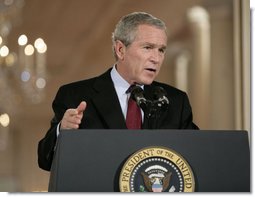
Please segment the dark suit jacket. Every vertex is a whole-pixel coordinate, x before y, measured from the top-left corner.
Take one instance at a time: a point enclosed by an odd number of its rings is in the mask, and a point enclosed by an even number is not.
[[[38,162],[41,169],[50,170],[57,138],[56,133],[56,129],[66,110],[70,108],[76,108],[83,100],[87,102],[87,107],[84,113],[82,121],[80,125],[80,129],[127,129],[119,102],[110,74],[111,69],[100,76],[90,79],[76,82],[62,86],[57,93],[52,105],[55,115],[51,122],[51,126],[43,139],[39,142],[38,149]],[[167,93],[167,96],[169,100],[169,106],[166,112],[159,119],[157,125],[157,129],[199,129],[192,121],[192,112],[187,95],[183,92],[175,88],[165,84],[156,82],[154,82],[150,85],[145,85],[144,87],[145,97],[151,98],[154,85],[155,86],[160,86],[164,88]],[[147,128],[146,124],[148,118],[145,116],[143,128]]]

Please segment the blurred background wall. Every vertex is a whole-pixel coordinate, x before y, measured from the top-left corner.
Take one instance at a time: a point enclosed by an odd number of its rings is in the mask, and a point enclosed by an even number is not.
[[[120,17],[134,11],[143,11],[148,12],[165,21],[168,28],[168,44],[166,58],[160,74],[157,80],[177,87],[187,92],[193,109],[194,119],[201,129],[210,130],[234,130],[244,129],[250,131],[250,18],[249,0],[119,0],[0,0],[0,123],[0,191],[16,191],[20,192],[41,191],[47,191],[49,177],[49,173],[40,169],[37,164],[37,143],[45,135],[53,115],[51,104],[60,85],[71,82],[99,75],[114,64],[114,60],[111,49],[111,34]]]

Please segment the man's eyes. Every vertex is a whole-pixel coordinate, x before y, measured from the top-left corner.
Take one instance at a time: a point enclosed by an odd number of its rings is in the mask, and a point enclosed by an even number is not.
[[[153,49],[156,47],[150,46],[144,46],[144,49],[148,50]],[[159,50],[158,48],[159,52],[164,54],[165,52],[165,48],[159,48]]]
[[[150,46],[144,46],[145,49],[152,49],[154,47]]]
[[[165,53],[166,50],[164,48],[160,48],[159,51],[159,52],[164,53]]]

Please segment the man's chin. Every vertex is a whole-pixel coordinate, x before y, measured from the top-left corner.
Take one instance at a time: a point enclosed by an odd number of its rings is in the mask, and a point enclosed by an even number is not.
[[[153,81],[144,81],[139,84],[141,85],[151,85]]]
[[[154,80],[145,80],[144,82],[143,80],[143,85],[151,85],[153,81]]]
[[[142,80],[138,80],[134,83],[141,85],[148,85],[152,84],[153,80],[154,79],[140,79]]]

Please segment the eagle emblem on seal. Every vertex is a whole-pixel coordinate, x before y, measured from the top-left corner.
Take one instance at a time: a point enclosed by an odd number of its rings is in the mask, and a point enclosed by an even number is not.
[[[164,192],[168,188],[170,181],[172,173],[170,172],[165,168],[159,165],[154,165],[149,167],[143,172],[141,172],[141,174],[143,178],[144,184],[147,190],[151,192]]]

